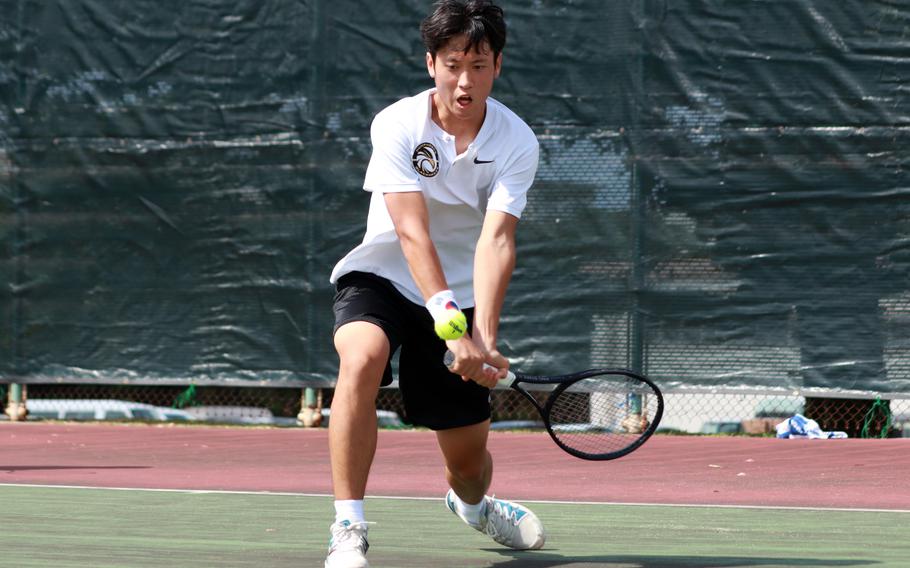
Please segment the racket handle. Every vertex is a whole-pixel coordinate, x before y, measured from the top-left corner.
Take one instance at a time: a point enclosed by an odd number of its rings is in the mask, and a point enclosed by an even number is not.
[[[497,387],[502,388],[506,388],[510,387],[516,378],[513,372],[509,370],[506,377],[503,378],[498,381]],[[451,350],[447,350],[444,356],[444,363],[447,368],[450,368],[455,359],[455,355]],[[484,368],[494,369],[496,368],[486,363],[484,363]]]

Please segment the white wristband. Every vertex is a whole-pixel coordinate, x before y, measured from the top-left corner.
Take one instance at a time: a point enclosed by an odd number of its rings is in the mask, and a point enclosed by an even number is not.
[[[448,310],[460,310],[455,299],[454,294],[451,290],[447,289],[436,293],[426,302],[426,307],[435,321],[446,316]]]

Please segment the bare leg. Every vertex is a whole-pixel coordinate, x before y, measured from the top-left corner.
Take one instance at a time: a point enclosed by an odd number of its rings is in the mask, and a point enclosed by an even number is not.
[[[481,423],[465,427],[437,431],[437,439],[445,460],[447,481],[458,497],[465,503],[476,504],[482,500],[491,483],[493,471],[492,457],[486,447],[489,428],[489,420]]]
[[[489,420],[479,424],[461,428],[437,432],[437,439],[445,458],[447,479],[452,489],[463,503],[449,503],[455,513],[471,526],[492,537],[495,542],[519,550],[530,550],[542,548],[546,539],[544,529],[538,518],[527,508],[517,503],[498,499],[486,500],[484,513],[470,513],[470,519],[467,511],[459,512],[462,505],[470,506],[482,503],[491,483],[493,468],[491,456],[486,447],[489,428]]]
[[[329,423],[329,439],[334,495],[336,500],[360,500],[364,498],[367,482],[377,443],[377,426],[375,401],[389,354],[390,347],[385,333],[376,325],[366,322],[352,322],[338,329],[334,337],[335,348],[340,358],[339,374],[331,406],[331,415]]]

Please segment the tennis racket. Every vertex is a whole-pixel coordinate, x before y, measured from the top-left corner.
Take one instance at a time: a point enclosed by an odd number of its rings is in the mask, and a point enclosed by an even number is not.
[[[658,426],[663,412],[663,397],[658,387],[645,377],[625,369],[591,369],[568,375],[534,376],[512,371],[498,384],[517,391],[530,401],[539,413],[550,436],[559,447],[571,455],[588,460],[610,460],[625,456],[639,447],[652,435]],[[522,384],[539,386],[550,392],[542,404]],[[456,358],[453,352],[447,351],[444,358],[445,367],[450,367]]]

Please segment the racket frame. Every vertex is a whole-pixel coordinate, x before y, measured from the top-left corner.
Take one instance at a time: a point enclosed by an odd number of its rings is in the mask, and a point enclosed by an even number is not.
[[[553,441],[564,451],[578,458],[593,461],[604,461],[620,458],[635,450],[651,437],[658,427],[663,414],[664,404],[663,396],[656,384],[646,377],[628,369],[618,368],[595,368],[571,374],[550,376],[530,375],[510,370],[507,376],[499,381],[497,387],[510,388],[522,394],[535,407],[543,421],[547,431]],[[639,382],[647,386],[653,392],[649,395],[657,398],[657,409],[647,428],[642,432],[634,442],[616,451],[600,454],[584,452],[568,446],[560,440],[553,429],[550,419],[550,412],[554,403],[562,392],[580,381],[600,375],[619,375]],[[543,405],[528,391],[519,385],[521,384],[554,385]],[[454,354],[447,352],[444,361],[448,368],[454,360]]]
[[[591,369],[570,375],[547,377],[536,377],[515,373],[516,380],[512,382],[511,388],[524,394],[529,400],[534,397],[518,384],[524,382],[528,384],[556,384],[555,388],[551,391],[542,409],[539,404],[535,404],[539,410],[549,435],[562,450],[578,458],[594,461],[605,461],[620,458],[634,451],[650,438],[659,425],[663,412],[664,403],[661,391],[651,380],[628,369]],[[565,444],[557,435],[553,428],[550,418],[552,408],[560,394],[579,382],[589,378],[607,375],[622,376],[639,382],[647,386],[651,393],[641,395],[655,397],[657,401],[657,408],[646,429],[638,435],[635,441],[615,451],[604,453],[596,453],[584,452]]]

